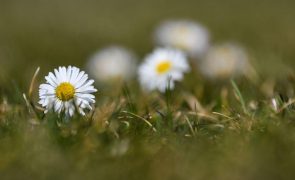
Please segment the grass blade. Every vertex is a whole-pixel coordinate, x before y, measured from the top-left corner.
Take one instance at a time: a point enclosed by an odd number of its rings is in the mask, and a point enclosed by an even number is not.
[[[248,110],[247,110],[245,102],[243,97],[237,85],[232,78],[231,83],[231,84],[233,88],[235,93],[238,97],[239,99],[239,103],[240,101],[243,110],[245,114],[249,115]]]

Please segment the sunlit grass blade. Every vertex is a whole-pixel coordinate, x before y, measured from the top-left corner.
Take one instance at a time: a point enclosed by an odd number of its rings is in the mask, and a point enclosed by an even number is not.
[[[239,102],[240,102],[244,113],[248,115],[249,115],[245,102],[245,101],[237,85],[233,79],[231,80],[231,84],[233,88],[235,93],[238,97]]]

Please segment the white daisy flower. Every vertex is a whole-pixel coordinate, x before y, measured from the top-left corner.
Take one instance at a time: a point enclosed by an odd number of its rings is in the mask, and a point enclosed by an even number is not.
[[[210,48],[205,58],[200,62],[198,67],[203,75],[209,78],[214,79],[227,79],[234,76],[237,76],[245,74],[249,69],[249,62],[247,54],[244,50],[244,49],[236,45],[229,43],[228,43],[216,46]]]
[[[94,54],[89,60],[87,67],[91,75],[97,80],[101,82],[112,82],[112,80],[128,80],[135,76],[136,70],[136,66],[137,62],[136,57],[133,52],[129,50],[119,46],[112,46],[101,50]]]
[[[59,67],[58,69],[54,69],[54,73],[50,72],[45,78],[47,83],[40,85],[39,92],[40,101],[38,102],[46,109],[45,113],[52,109],[59,114],[63,113],[67,116],[73,116],[76,109],[81,115],[85,115],[84,109],[92,109],[91,105],[95,103],[95,96],[91,94],[97,91],[93,86],[94,80],[88,80],[88,75],[83,71],[78,68],[69,66],[68,68],[64,67]]]
[[[138,70],[139,80],[144,90],[148,90],[149,91],[157,89],[163,93],[169,86],[172,90],[174,87],[174,81],[179,81],[183,79],[183,73],[189,71],[190,67],[185,56],[181,51],[172,49],[164,48],[158,48],[152,53],[146,57],[144,61],[141,65]]]
[[[157,44],[161,46],[177,48],[185,51],[189,55],[193,57],[198,58],[202,57],[209,47],[209,41],[210,37],[209,33],[207,29],[201,25],[195,22],[186,20],[181,21],[174,21],[166,21],[159,25],[156,29],[154,37]]]

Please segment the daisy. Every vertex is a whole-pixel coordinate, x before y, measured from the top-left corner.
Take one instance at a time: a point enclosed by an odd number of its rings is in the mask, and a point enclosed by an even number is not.
[[[59,67],[58,69],[54,69],[54,73],[50,72],[45,78],[47,83],[40,85],[39,92],[40,101],[39,102],[45,109],[45,113],[52,109],[59,114],[63,113],[67,116],[73,117],[75,110],[82,115],[85,115],[84,109],[92,109],[91,105],[95,103],[95,96],[91,94],[97,91],[93,86],[94,80],[88,80],[88,75],[83,71],[78,68],[69,66],[68,68],[64,67]]]
[[[125,81],[129,80],[133,77],[136,72],[136,57],[133,52],[129,50],[119,46],[112,46],[103,49],[94,54],[89,60],[87,67],[91,75],[97,80],[101,82],[113,82],[113,80],[125,80]]]
[[[158,48],[152,53],[147,56],[144,61],[141,65],[138,70],[139,80],[144,90],[148,90],[149,91],[157,89],[163,93],[169,86],[173,90],[175,81],[179,81],[183,79],[183,73],[189,71],[189,66],[187,62],[186,56],[181,51],[167,48]]]
[[[170,20],[171,21],[166,21],[159,25],[156,29],[154,37],[156,43],[161,46],[177,48],[184,51],[194,58],[198,58],[202,57],[207,50],[209,46],[209,41],[210,37],[208,30],[200,24],[196,22],[185,20],[174,21]]]
[[[224,44],[218,45],[210,48],[207,54],[203,60],[199,63],[199,68],[202,74],[206,77],[213,79],[227,79],[234,76],[239,76],[245,74],[249,69],[249,62],[247,54],[242,47],[230,43],[226,43]]]

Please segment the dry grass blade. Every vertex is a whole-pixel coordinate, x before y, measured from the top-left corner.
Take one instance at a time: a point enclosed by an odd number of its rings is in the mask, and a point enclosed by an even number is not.
[[[142,117],[133,113],[125,111],[122,111],[122,113],[125,113],[133,116],[144,121],[147,125],[151,127],[154,132],[157,132],[156,128],[152,125],[149,121]]]
[[[189,115],[192,115],[197,116],[201,118],[205,118],[204,119],[214,123],[218,122],[218,119],[212,115],[211,115],[207,113],[200,113],[192,112],[188,112]]]
[[[193,128],[191,123],[187,117],[185,117],[185,119],[190,129],[193,136],[195,136],[195,132]]]
[[[29,89],[28,94],[28,98],[31,99],[35,84],[35,82],[40,70],[40,67],[38,67],[35,72],[32,78]]]
[[[212,114],[218,115],[224,117],[228,119],[235,119],[232,117],[230,117],[224,114],[217,112],[212,112]]]
[[[184,94],[184,96],[183,94],[184,98],[188,104],[191,109],[191,110],[195,110],[197,112],[206,112],[205,108],[204,108],[196,97],[192,95],[188,94]]]
[[[277,112],[277,114],[280,113],[289,106],[295,103],[295,99],[290,99],[289,102],[285,103]]]
[[[26,93],[23,93],[23,97],[25,101],[26,105],[30,112],[30,106],[31,108],[30,103],[25,94]]]
[[[37,115],[35,110],[44,111],[45,109],[41,107],[34,104],[32,100],[32,95],[34,90],[36,79],[40,71],[40,67],[38,67],[35,72],[33,76],[29,87],[28,94],[28,99],[24,93],[23,96],[26,102],[27,106],[31,107],[31,111],[32,109],[35,113]]]
[[[34,115],[36,119],[40,119],[39,118],[35,110],[34,109],[34,108],[24,93],[23,92],[23,97],[24,99],[29,112],[30,113]]]

